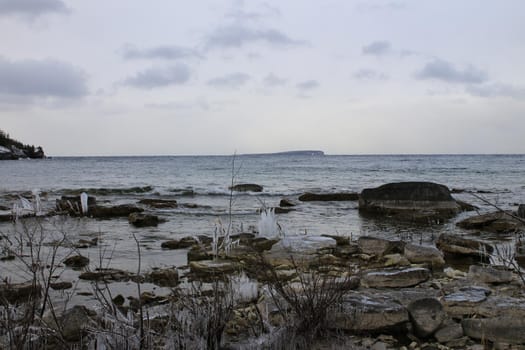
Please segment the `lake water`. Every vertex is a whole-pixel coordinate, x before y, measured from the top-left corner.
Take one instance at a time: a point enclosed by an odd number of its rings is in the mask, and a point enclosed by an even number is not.
[[[83,189],[103,204],[137,203],[142,198],[176,199],[180,205],[177,209],[147,209],[167,221],[154,228],[136,228],[129,225],[126,218],[109,220],[97,220],[85,218],[47,218],[44,224],[55,230],[66,232],[70,241],[99,237],[102,245],[82,251],[93,260],[111,259],[111,266],[132,271],[136,268],[137,253],[133,235],[140,241],[143,257],[143,268],[184,265],[186,261],[185,251],[161,250],[161,241],[192,235],[212,235],[215,228],[228,222],[230,186],[232,179],[232,169],[234,183],[255,183],[265,187],[262,193],[235,193],[231,207],[234,230],[251,231],[256,227],[260,216],[256,211],[263,206],[274,207],[284,197],[294,200],[303,192],[359,192],[363,189],[391,182],[406,181],[430,181],[443,184],[452,189],[461,189],[474,192],[505,209],[516,209],[517,203],[525,203],[525,155],[431,155],[345,156],[258,155],[253,156],[95,157],[59,157],[43,160],[0,161],[0,205],[9,208],[17,201],[17,195],[36,189],[41,190],[44,209],[51,210],[60,196]],[[447,223],[425,227],[403,224],[397,225],[381,220],[366,219],[359,215],[356,202],[310,202],[300,203],[292,213],[278,215],[279,223],[287,235],[310,234],[335,234],[352,236],[373,235],[391,238],[398,237],[428,241],[445,231],[458,231],[454,222],[473,213],[464,213]],[[453,194],[457,198],[479,206],[481,212],[493,209],[467,192]],[[2,223],[0,229],[4,235],[12,235],[16,229],[11,223]],[[188,208],[181,204],[192,204]]]

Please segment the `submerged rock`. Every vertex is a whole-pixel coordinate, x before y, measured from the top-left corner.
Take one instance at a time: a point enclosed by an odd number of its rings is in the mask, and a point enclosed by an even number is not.
[[[148,199],[143,199],[138,202],[140,204],[144,204],[154,208],[160,209],[171,208],[177,208],[178,205],[176,200],[156,199],[152,199],[146,198]]]
[[[62,290],[69,289],[73,287],[73,284],[70,282],[56,282],[54,283],[50,283],[50,288],[54,290]]]
[[[460,207],[451,195],[449,189],[445,186],[438,184],[427,182],[402,182],[398,183],[389,183],[376,188],[366,189],[361,192],[359,199],[359,211],[364,214],[368,214],[382,216],[387,216],[399,219],[420,222],[439,221],[453,217],[460,211]]]
[[[157,226],[161,221],[158,216],[155,215],[139,213],[135,212],[136,213],[131,213],[128,217],[128,222],[134,226],[137,227],[144,227]]]
[[[304,193],[303,195],[299,196],[299,200],[304,202],[317,201],[357,201],[359,198],[359,194],[355,193],[323,193],[319,194],[313,193]]]
[[[293,207],[297,205],[290,200],[288,199],[281,199],[279,205],[279,207]]]
[[[394,288],[411,287],[426,281],[430,276],[430,270],[423,268],[413,268],[399,269],[395,268],[393,269],[388,269],[368,272],[362,277],[361,281],[364,286],[372,288]]]
[[[81,200],[80,195],[76,196],[63,196],[59,199],[56,198],[55,209],[60,212],[67,212],[69,215],[76,216],[82,215],[82,211]],[[96,198],[92,196],[88,196],[88,202],[87,200],[88,208],[88,215],[90,212],[96,205]]]
[[[160,269],[154,270],[145,276],[146,282],[150,282],[162,287],[175,287],[178,283],[178,279],[179,277],[177,268],[167,268],[165,269]]]
[[[127,281],[131,279],[131,274],[125,271],[116,269],[98,269],[95,271],[88,271],[84,272],[79,275],[79,279],[85,280],[96,281]]]
[[[199,242],[196,238],[189,236],[188,237],[184,237],[179,240],[172,240],[166,241],[161,244],[161,248],[168,249],[186,249],[198,244]]]
[[[263,190],[263,186],[256,184],[239,184],[229,187],[229,189],[234,191],[241,192],[262,192]]]
[[[110,207],[96,206],[90,209],[89,212],[90,216],[95,217],[93,218],[108,219],[118,217],[128,217],[130,214],[135,213],[143,212],[144,210],[133,205],[124,204],[122,205],[112,206]]]
[[[74,268],[82,268],[88,265],[90,260],[88,258],[81,255],[74,255],[76,256],[71,256],[67,258],[63,261],[65,265]]]

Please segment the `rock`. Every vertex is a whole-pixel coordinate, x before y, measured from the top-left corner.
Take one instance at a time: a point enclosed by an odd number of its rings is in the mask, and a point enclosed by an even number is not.
[[[463,329],[460,323],[455,322],[450,320],[434,333],[434,338],[440,343],[446,343],[463,337],[464,333],[463,334]]]
[[[130,214],[143,212],[144,210],[133,205],[125,204],[110,207],[96,206],[90,209],[89,212],[92,217],[97,218],[104,219],[108,219],[116,217],[129,217]]]
[[[430,270],[423,268],[408,268],[406,269],[387,269],[365,273],[361,280],[363,286],[373,288],[394,288],[411,287],[419,284],[427,280],[430,276]]]
[[[125,298],[120,294],[117,295],[117,296],[112,299],[112,301],[115,305],[120,306],[122,306],[125,302]]]
[[[256,184],[238,184],[228,188],[231,190],[239,192],[262,192],[263,190],[263,186]]]
[[[78,216],[82,215],[81,202],[80,195],[76,196],[63,196],[59,199],[56,199],[55,208],[57,211],[66,212],[70,215],[74,216]],[[96,206],[96,198],[92,196],[88,196],[88,214],[90,214],[91,209]]]
[[[353,256],[354,255],[359,253],[359,248],[357,244],[353,243],[352,244],[346,245],[337,245],[335,249],[333,254],[338,257],[342,258],[347,259]]]
[[[54,290],[62,290],[69,289],[73,287],[73,284],[70,282],[57,282],[55,283],[50,283],[50,288]]]
[[[417,335],[421,337],[425,338],[433,334],[443,323],[447,316],[441,303],[436,298],[425,298],[416,300],[409,304],[407,308],[413,325]]]
[[[238,269],[238,266],[234,262],[223,260],[204,260],[200,261],[193,261],[189,263],[190,271],[195,274],[199,276],[208,277],[220,277],[226,274],[232,273]]]
[[[193,237],[189,236],[188,237],[184,237],[179,240],[172,240],[166,241],[161,244],[161,248],[168,249],[186,249],[198,244],[199,243],[197,239]]]
[[[392,241],[380,238],[373,237],[367,236],[360,236],[357,242],[360,252],[364,254],[372,255],[380,257],[386,254],[403,253],[404,245],[405,243],[401,241]]]
[[[178,205],[176,200],[156,199],[143,199],[138,202],[140,204],[144,204],[154,208],[160,209],[171,208],[177,208]]]
[[[525,219],[525,204],[521,204],[518,206],[517,215],[519,217]]]
[[[128,222],[134,226],[137,227],[147,227],[156,226],[158,225],[160,221],[158,216],[154,215],[139,213],[135,212],[128,215]]]
[[[350,242],[350,237],[346,236],[331,235],[325,234],[320,235],[323,237],[328,237],[333,239],[336,241],[336,245],[339,246],[346,246],[350,245],[351,241]]]
[[[95,271],[88,271],[84,272],[79,275],[79,279],[85,280],[96,281],[127,281],[131,279],[131,275],[127,272],[122,270],[107,268],[109,269],[98,269]]]
[[[275,214],[284,214],[288,213],[292,211],[295,211],[295,209],[291,208],[286,208],[276,207],[272,207],[274,208],[269,208],[274,211]]]
[[[437,248],[429,246],[423,246],[409,243],[405,245],[404,250],[405,257],[412,263],[417,264],[425,263],[430,265],[434,269],[441,269],[445,265],[445,261],[442,253]]]
[[[82,268],[88,265],[90,260],[86,257],[79,255],[74,255],[76,256],[71,256],[65,259],[63,262],[65,265],[74,268]]]
[[[457,200],[456,201],[459,206],[461,211],[474,211],[479,209],[478,207],[463,201]]]
[[[96,237],[89,240],[79,239],[78,243],[76,245],[75,243],[75,248],[80,249],[92,247],[98,245],[98,238]]]
[[[166,269],[158,269],[153,271],[146,275],[146,281],[157,285],[163,287],[175,287],[178,283],[178,270],[175,268],[168,268]]]
[[[404,256],[400,254],[396,253],[397,254],[388,254],[383,256],[383,266],[386,267],[396,267],[409,266],[410,264],[409,260]]]
[[[482,287],[468,286],[469,287],[464,287],[457,291],[446,295],[442,299],[445,310],[452,316],[459,316],[472,314],[476,313],[473,310],[486,300],[491,290]]]
[[[409,319],[407,310],[400,304],[392,299],[387,295],[380,294],[372,295],[367,295],[360,292],[345,294],[340,302],[330,308],[327,314],[327,324],[328,328],[340,331],[365,332],[378,332],[380,331],[401,328],[407,324]]]
[[[290,200],[288,199],[281,199],[280,204],[279,202],[279,207],[293,207],[297,205]]]
[[[447,187],[442,185],[428,182],[402,182],[398,183],[389,183],[376,188],[366,189],[361,192],[359,199],[359,209],[360,213],[380,216],[389,216],[397,219],[420,222],[439,221],[453,217],[459,212],[460,207],[452,197]]]
[[[31,282],[23,282],[25,283],[4,284],[0,284],[0,300],[5,300],[11,304],[28,301],[40,297],[42,289],[40,284],[34,284]]]
[[[514,276],[512,272],[507,270],[497,269],[490,266],[486,266],[472,265],[469,267],[468,278],[473,281],[480,282],[490,284],[497,284],[508,283],[514,280]]]
[[[188,262],[197,261],[208,260],[213,258],[213,255],[207,250],[203,247],[199,245],[195,245],[197,246],[194,246],[188,251],[187,256],[187,260]]]
[[[81,338],[87,334],[87,328],[95,325],[93,318],[96,314],[95,312],[88,309],[84,306],[76,305],[68,310],[60,317],[61,329],[61,333],[65,340],[73,342],[81,340]]]
[[[271,250],[271,249],[278,241],[279,243],[279,239],[268,239],[264,237],[256,237],[258,238],[254,238],[250,244],[256,251],[261,252]]]
[[[493,247],[483,242],[451,234],[443,233],[438,238],[436,245],[442,252],[455,256],[472,257],[476,257],[484,260],[488,259],[488,255],[493,252]]]
[[[499,233],[512,232],[516,231],[524,226],[523,222],[521,222],[517,219],[509,215],[513,213],[507,213],[500,211],[496,212],[470,217],[461,221],[457,223],[457,226],[466,229],[473,229]]]
[[[359,195],[356,193],[324,193],[320,194],[310,193],[304,193],[303,195],[299,196],[299,200],[304,202],[317,201],[355,201],[359,200]]]
[[[272,246],[271,253],[276,254],[281,254],[284,256],[290,256],[290,253],[309,254],[315,254],[318,250],[326,248],[335,248],[336,242],[333,238],[318,236],[288,236],[283,238],[277,243]]]
[[[494,342],[502,342],[512,344],[525,344],[525,319],[521,318],[507,317],[496,317],[483,319],[475,318],[465,319],[462,321],[462,325],[465,335],[475,339],[488,340]]]

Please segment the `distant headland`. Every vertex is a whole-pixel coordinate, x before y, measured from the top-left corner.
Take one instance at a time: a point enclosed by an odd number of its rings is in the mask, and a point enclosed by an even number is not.
[[[244,154],[239,155],[241,156],[323,156],[325,155],[323,151],[315,150],[297,150],[295,151],[290,151],[271,153],[264,153]]]
[[[30,145],[21,143],[21,142],[11,138],[4,130],[0,130],[0,160],[4,160],[31,159],[41,159],[46,158],[45,154],[42,147],[40,146],[35,147],[34,145]]]

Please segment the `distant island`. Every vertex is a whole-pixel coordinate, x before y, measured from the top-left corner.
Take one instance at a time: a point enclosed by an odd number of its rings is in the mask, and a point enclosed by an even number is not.
[[[299,150],[295,151],[278,152],[274,153],[265,153],[245,154],[241,154],[241,156],[294,156],[323,156],[325,155],[323,151],[315,150]]]
[[[9,134],[2,130],[0,130],[0,160],[5,160],[30,159],[41,159],[46,158],[45,154],[42,147],[40,146],[35,147],[34,145],[30,145],[21,143],[21,142],[11,138]]]

